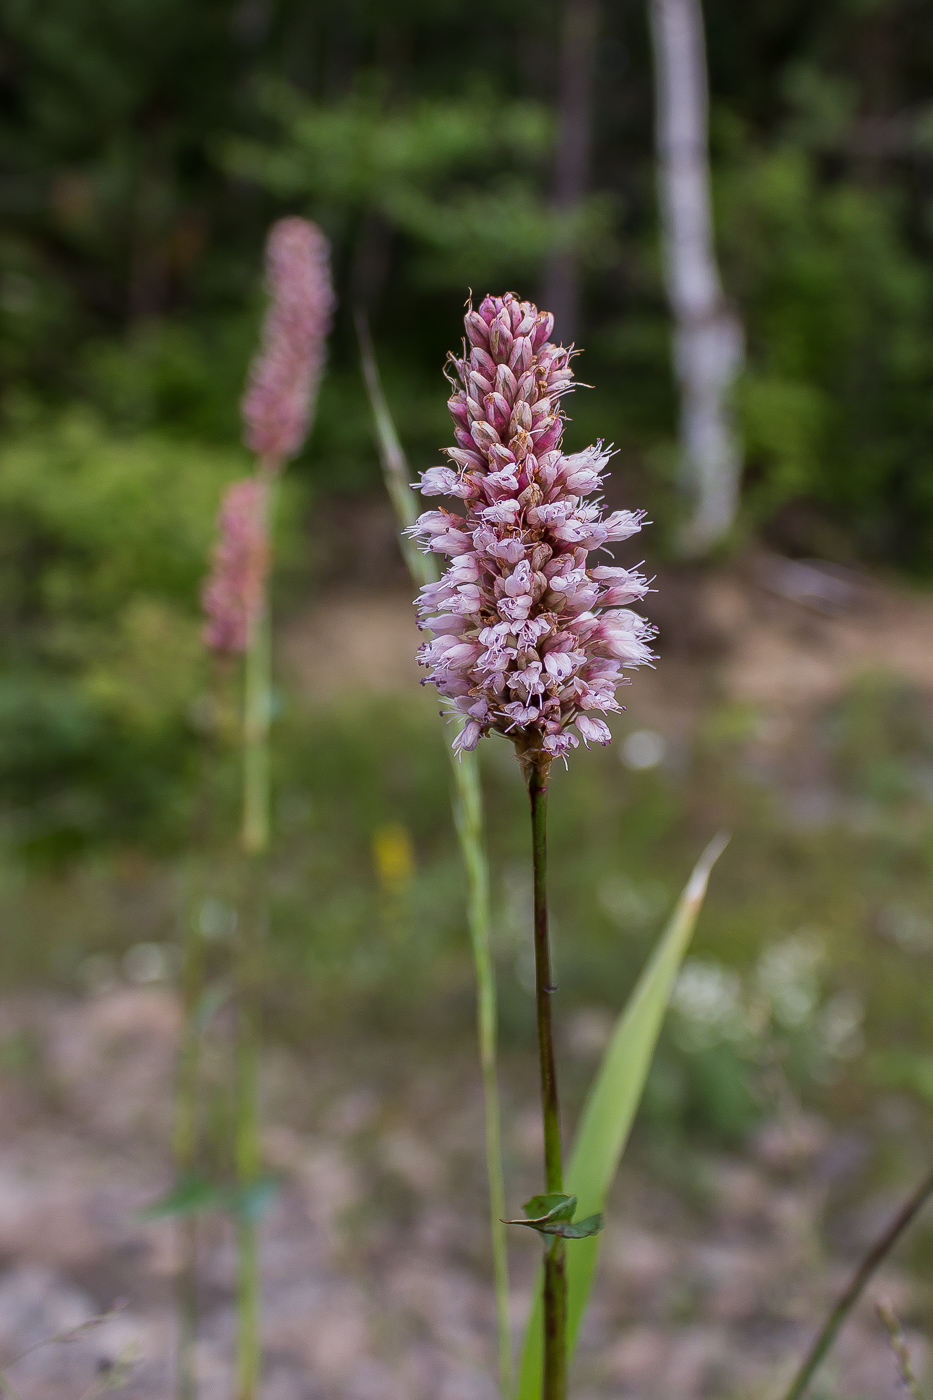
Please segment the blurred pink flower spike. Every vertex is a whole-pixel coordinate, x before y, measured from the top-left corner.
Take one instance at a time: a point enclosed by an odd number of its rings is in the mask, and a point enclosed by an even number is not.
[[[299,451],[309,431],[325,356],[326,342],[335,302],[330,276],[328,242],[315,224],[296,216],[277,221],[270,230],[266,250],[266,277],[271,303],[264,323],[260,351],[252,364],[247,389],[241,404],[247,446],[257,454],[267,470],[276,470]]]
[[[599,442],[574,455],[562,454],[563,418],[559,400],[573,388],[572,351],[548,341],[554,318],[510,294],[485,300],[465,317],[468,357],[450,357],[459,382],[449,402],[458,447],[446,450],[451,466],[431,468],[421,476],[421,493],[462,499],[465,515],[442,508],[424,513],[410,532],[426,549],[451,557],[443,578],[420,589],[420,625],[434,636],[419,649],[419,660],[440,692],[465,719],[453,747],[470,750],[491,730],[510,736],[522,753],[548,761],[565,755],[580,742],[610,743],[610,729],[597,714],[620,710],[615,690],[627,680],[623,670],[651,663],[654,628],[626,606],[644,596],[649,582],[635,571],[608,565],[588,568],[589,553],[638,533],[645,512],[622,510],[605,515],[599,503],[586,501],[601,485],[610,452]]]
[[[202,603],[207,620],[202,634],[206,647],[221,653],[242,653],[247,650],[252,630],[261,610],[269,561],[267,526],[267,483],[261,478],[252,477],[234,482],[227,487],[218,516],[218,537],[212,551],[212,567],[202,593]]]

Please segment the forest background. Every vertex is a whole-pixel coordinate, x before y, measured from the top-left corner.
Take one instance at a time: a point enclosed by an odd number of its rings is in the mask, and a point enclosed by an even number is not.
[[[921,0],[707,1],[712,163],[721,277],[746,331],[746,364],[735,395],[746,460],[741,519],[719,566],[676,566],[676,411],[656,209],[651,50],[644,4],[499,0],[323,4],[305,0],[7,0],[0,14],[0,872],[6,926],[0,972],[8,988],[39,980],[67,990],[170,975],[200,768],[214,715],[200,633],[199,593],[222,486],[247,468],[237,407],[262,308],[261,249],[270,221],[286,212],[312,216],[332,242],[339,308],[313,436],[287,477],[275,610],[289,656],[326,636],[325,673],[408,587],[382,491],[352,320],[356,308],[368,314],[391,406],[416,470],[432,464],[449,436],[441,371],[468,289],[559,295],[582,356],[568,442],[614,441],[613,505],[649,507],[648,567],[662,572],[656,604],[666,666],[620,726],[642,736],[627,757],[584,755],[555,793],[555,905],[569,1008],[598,1016],[617,1008],[686,869],[717,824],[736,828],[681,1001],[682,1035],[669,1034],[648,1091],[646,1116],[664,1129],[737,1142],[774,1107],[765,1086],[776,1042],[795,1092],[846,1118],[895,1091],[923,1115],[933,1084],[923,976],[933,943],[933,712],[929,689],[867,665],[821,699],[778,753],[766,710],[715,680],[730,632],[704,613],[708,579],[756,557],[815,557],[848,570],[849,605],[876,586],[926,589],[933,564],[933,29]],[[472,994],[440,726],[425,696],[378,683],[384,652],[375,647],[366,680],[301,693],[301,666],[281,671],[277,701],[276,859],[267,995],[274,1034],[306,1045],[318,1032],[469,1037]],[[506,1053],[530,1033],[519,791],[504,757],[485,754]],[[204,937],[221,944],[231,920],[233,776],[227,772],[195,882]],[[573,16],[596,22],[593,61],[569,104],[560,97]],[[582,123],[585,187],[568,202],[554,163],[566,122]],[[302,630],[310,610],[337,623]]]
[[[555,186],[563,18],[559,5],[510,3],[378,6],[109,0],[104,6],[13,0],[0,19],[0,147],[4,178],[0,243],[0,318],[3,661],[0,784],[34,845],[164,829],[168,790],[187,747],[180,715],[195,686],[197,583],[220,482],[241,469],[237,404],[262,299],[257,272],[265,228],[283,210],[310,214],[332,239],[341,307],[314,437],[292,475],[295,526],[328,501],[360,504],[378,491],[378,472],[351,328],[354,307],[369,312],[401,433],[418,468],[430,463],[446,436],[440,368],[465,291],[510,286],[535,297],[564,270],[580,282],[582,303],[570,331],[587,351],[580,373],[597,387],[576,397],[574,443],[599,435],[616,443],[615,494],[647,504],[656,523],[650,548],[662,558],[677,504],[669,322],[660,273],[654,173],[651,59],[643,5],[603,6],[592,68],[569,114],[589,130],[584,197],[568,206]],[[780,0],[750,8],[714,0],[706,8],[712,105],[712,149],[722,278],[746,328],[747,366],[737,396],[746,457],[742,528],[788,553],[870,562],[922,576],[933,570],[933,479],[926,468],[933,424],[932,108],[928,92],[933,40],[921,3],[858,0],[813,8]],[[308,550],[295,539],[292,593],[319,579],[366,572],[358,539]]]
[[[16,999],[41,989],[93,1019],[108,995],[174,985],[184,923],[203,934],[210,985],[222,979],[237,920],[236,774],[230,703],[201,646],[200,592],[223,486],[249,470],[237,407],[263,310],[262,247],[271,221],[293,212],[315,219],[331,241],[338,307],[313,433],[285,478],[273,596],[277,643],[271,917],[263,986],[270,1055],[294,1055],[304,1068],[266,1096],[310,1134],[332,1135],[367,1188],[334,1206],[391,1314],[396,1290],[390,1269],[438,1183],[430,1151],[449,1151],[460,1210],[485,1215],[478,1131],[456,1121],[454,1105],[477,1094],[472,973],[437,703],[416,686],[408,582],[381,480],[353,320],[363,310],[414,478],[451,438],[442,365],[457,338],[465,296],[510,290],[558,309],[557,335],[582,347],[567,443],[614,442],[610,505],[649,509],[644,548],[662,661],[633,685],[610,752],[582,753],[554,780],[552,889],[561,1000],[559,1047],[571,1121],[608,1030],[696,856],[717,829],[732,829],[660,1046],[625,1170],[655,1245],[672,1219],[666,1302],[620,1273],[591,1358],[594,1394],[616,1394],[632,1358],[612,1361],[611,1343],[638,1314],[672,1367],[698,1320],[711,1336],[734,1308],[714,1364],[783,1364],[802,1344],[821,1248],[855,1259],[890,1202],[929,1162],[933,1075],[928,986],[933,947],[933,441],[933,24],[924,0],[705,0],[712,178],[721,280],[745,332],[745,364],[734,393],[745,463],[740,519],[713,561],[678,560],[677,407],[659,239],[651,46],[645,0],[195,0],[5,0],[0,22],[0,1094],[23,1091],[39,1117],[62,1109],[48,1085],[55,1054]],[[507,746],[490,739],[480,754],[488,820],[510,1199],[527,1173],[521,1113],[534,1099],[524,799]],[[708,1230],[725,1153],[749,1162],[776,1221],[790,1196],[817,1236],[726,1219],[760,1285],[684,1282],[680,1240]],[[484,1236],[466,1246],[460,1217],[413,1252],[449,1282],[465,1259],[488,1294]],[[907,1325],[928,1333],[933,1229],[920,1225],[904,1257],[917,1291],[898,1295]],[[135,1205],[166,1188],[168,1131],[152,1143]],[[208,1112],[204,1149],[222,1174],[227,1135],[222,1083]],[[137,1141],[135,1080],[113,1111]],[[95,1306],[138,1285],[102,1271]],[[99,1095],[89,1094],[77,1120],[93,1136]],[[87,1071],[116,1085],[116,1058]],[[469,1345],[490,1351],[488,1317]],[[670,1372],[665,1393],[694,1394]],[[296,1394],[315,1367],[301,1355]],[[296,1298],[310,1265],[294,1260]]]

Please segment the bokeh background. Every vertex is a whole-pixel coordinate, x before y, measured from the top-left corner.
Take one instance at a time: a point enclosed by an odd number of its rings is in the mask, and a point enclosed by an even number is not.
[[[698,852],[716,829],[732,829],[652,1073],[607,1237],[606,1276],[578,1380],[580,1397],[765,1394],[837,1281],[930,1153],[933,1098],[933,602],[933,22],[922,0],[706,0],[714,196],[722,281],[745,326],[748,359],[735,395],[746,460],[741,519],[727,548],[702,565],[677,560],[676,412],[656,210],[651,59],[644,4],[604,0],[583,104],[592,142],[583,195],[568,207],[555,193],[554,155],[567,114],[557,101],[567,6],[528,0],[345,0],[9,0],[0,14],[0,1077],[7,1130],[0,1171],[0,1339],[12,1352],[124,1293],[143,1348],[133,1394],[169,1395],[171,1235],[131,1215],[170,1179],[168,1118],[179,929],[194,918],[221,977],[236,917],[231,679],[212,675],[199,641],[199,591],[222,485],[247,468],[236,409],[262,309],[261,252],[268,223],[285,212],[312,216],[331,238],[339,306],[315,430],[288,476],[277,573],[276,834],[266,981],[268,1154],[287,1182],[269,1226],[269,1396],[484,1397],[494,1394],[471,971],[438,705],[417,686],[409,589],[383,493],[352,324],[356,307],[368,313],[390,403],[416,471],[449,439],[442,368],[468,292],[575,290],[579,377],[568,442],[614,441],[613,505],[646,505],[653,523],[624,556],[657,574],[658,670],[635,681],[611,751],[579,755],[553,785],[553,879],[564,1077],[572,1119],[610,1025]],[[501,1006],[510,1193],[534,1182],[536,1154],[524,796],[508,746],[493,739],[483,749]],[[896,1368],[868,1307],[823,1383],[825,1396],[896,1394]],[[920,1223],[885,1281],[922,1363],[933,1227]],[[217,1222],[206,1306],[205,1385],[223,1393],[229,1347],[229,1240]],[[27,1363],[29,1396],[75,1394],[74,1367],[96,1365],[92,1341]],[[222,1159],[227,1117],[220,1065],[206,1133]],[[516,1322],[524,1315],[532,1256],[516,1242]]]

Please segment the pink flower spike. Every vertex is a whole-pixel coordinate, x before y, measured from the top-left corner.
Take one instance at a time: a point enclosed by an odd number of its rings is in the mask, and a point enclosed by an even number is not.
[[[266,246],[267,289],[272,300],[264,323],[260,350],[251,367],[248,385],[241,404],[245,444],[275,469],[300,450],[310,426],[324,362],[326,343],[335,302],[330,277],[328,243],[316,225],[300,217],[282,218],[271,227]]]
[[[434,636],[417,655],[437,689],[466,719],[453,745],[459,753],[474,748],[482,736],[494,730],[513,739],[522,755],[565,759],[580,742],[608,744],[612,734],[599,715],[619,710],[616,690],[628,681],[624,670],[651,663],[654,628],[624,605],[643,597],[649,584],[638,572],[613,565],[588,566],[588,554],[639,531],[645,512],[621,510],[607,516],[588,498],[600,487],[610,452],[601,442],[571,456],[563,455],[561,397],[572,389],[571,351],[548,341],[554,319],[510,294],[487,298],[465,317],[470,360],[449,359],[463,387],[449,400],[458,447],[446,451],[459,470],[434,467],[422,474],[423,494],[460,496],[462,514],[445,509],[425,512],[411,531],[426,550],[453,556],[443,576],[419,594],[420,625]]]
[[[251,477],[231,484],[226,490],[218,516],[218,537],[212,551],[212,569],[202,591],[202,604],[207,620],[202,634],[205,646],[218,652],[241,653],[247,650],[252,628],[259,614],[269,559],[266,519],[266,483],[260,478]]]

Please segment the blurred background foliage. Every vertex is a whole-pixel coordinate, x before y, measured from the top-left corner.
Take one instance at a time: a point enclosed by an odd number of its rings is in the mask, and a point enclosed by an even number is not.
[[[0,242],[0,365],[8,434],[24,396],[50,414],[90,401],[114,434],[147,430],[226,447],[238,439],[236,403],[259,309],[257,269],[264,232],[273,216],[296,209],[317,218],[333,241],[342,308],[318,431],[304,469],[331,492],[371,489],[376,469],[358,383],[349,313],[356,304],[369,310],[407,440],[426,458],[444,437],[437,373],[465,290],[509,285],[537,297],[549,257],[570,247],[582,265],[585,374],[597,387],[576,412],[620,444],[639,490],[670,510],[666,463],[673,427],[665,308],[656,249],[651,77],[643,4],[603,6],[592,84],[594,145],[589,194],[577,208],[556,209],[552,189],[563,8],[558,1],[485,0],[478,8],[404,0],[389,12],[364,0],[335,7],[308,0],[109,0],[97,6],[60,0],[11,0],[0,19],[0,160],[5,171]],[[745,323],[750,353],[742,404],[750,463],[748,518],[793,549],[865,555],[924,572],[933,565],[933,509],[926,486],[931,394],[933,107],[928,98],[933,42],[920,0],[835,0],[814,10],[790,0],[755,7],[710,0],[706,8],[714,126],[714,166],[724,279]]]
[[[236,408],[261,311],[260,252],[271,219],[295,211],[317,219],[332,241],[340,306],[314,436],[289,476],[278,605],[284,617],[333,580],[363,577],[364,533],[345,532],[342,558],[323,546],[315,521],[365,520],[381,491],[351,323],[354,307],[368,312],[399,430],[419,468],[449,439],[441,367],[469,287],[539,296],[553,258],[570,250],[582,275],[581,377],[597,387],[577,394],[570,443],[600,435],[619,445],[613,495],[651,506],[654,567],[677,516],[669,336],[657,245],[650,54],[642,0],[603,5],[593,79],[593,155],[588,194],[575,208],[558,208],[552,190],[563,11],[557,0],[401,0],[389,7],[366,0],[8,0],[0,13],[0,785],[7,937],[0,958],[4,976],[108,977],[128,942],[165,944],[177,935],[179,862],[198,815],[199,770],[229,683],[210,676],[198,645],[198,592],[222,484],[245,469]],[[745,326],[749,357],[739,402],[748,459],[742,530],[786,552],[929,576],[933,571],[933,32],[922,0],[706,1],[719,247],[725,283]],[[728,1137],[753,1122],[774,1063],[812,1085],[838,1080],[866,1037],[888,1047],[871,1074],[922,1099],[933,1096],[933,1063],[922,1050],[922,986],[909,961],[929,959],[932,827],[923,775],[933,763],[927,701],[866,682],[824,719],[841,805],[825,829],[793,828],[745,761],[750,726],[716,699],[681,765],[623,774],[615,755],[580,755],[555,804],[556,910],[569,1001],[585,1011],[617,1005],[710,824],[725,820],[741,831],[714,892],[709,921],[652,1080],[646,1111],[657,1123],[702,1121]],[[434,707],[425,702],[308,704],[284,692],[280,698],[277,900],[270,975],[281,1028],[351,1010],[435,1033],[469,1028],[471,994],[443,757]],[[487,753],[507,1035],[531,1024],[522,938],[527,899],[521,797],[507,753]],[[214,872],[193,876],[204,934],[222,946],[236,894],[218,833],[232,824],[235,780],[225,768],[213,799]],[[577,1024],[581,1064],[599,1037],[599,1018]]]

